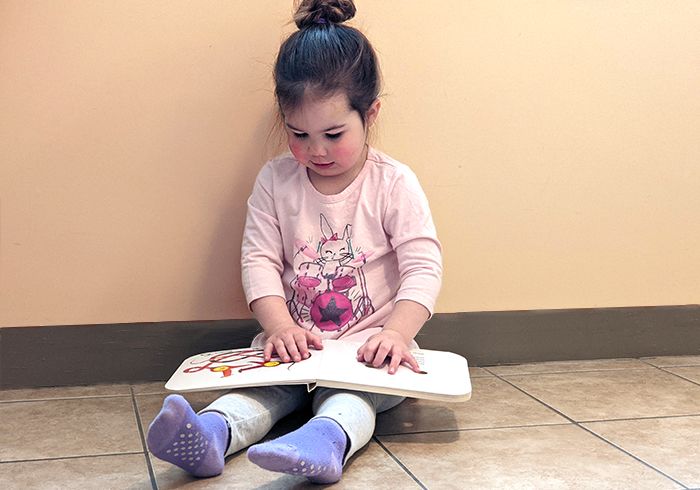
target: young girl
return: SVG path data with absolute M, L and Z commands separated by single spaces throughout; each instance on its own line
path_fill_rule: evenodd
M 360 343 L 356 359 L 395 372 L 400 364 L 419 370 L 409 350 L 416 347 L 414 337 L 432 313 L 441 282 L 441 254 L 427 199 L 411 169 L 368 146 L 367 135 L 379 112 L 380 77 L 376 55 L 363 33 L 342 23 L 354 16 L 355 6 L 351 0 L 303 0 L 294 18 L 299 29 L 281 45 L 274 69 L 277 101 L 291 152 L 268 162 L 259 174 L 250 197 L 242 247 L 242 280 L 248 303 L 264 331 L 253 340 L 253 346 L 263 347 L 266 361 L 275 353 L 284 361 L 307 359 L 310 348 L 323 349 L 323 339 L 343 339 Z M 148 447 L 154 455 L 202 478 L 222 473 L 225 457 L 261 440 L 278 420 L 311 400 L 314 417 L 299 429 L 276 440 L 252 446 L 248 451 L 249 460 L 266 469 L 306 477 L 317 484 L 339 481 L 345 461 L 372 438 L 376 414 L 400 403 L 403 398 L 369 393 L 319 388 L 309 394 L 304 386 L 282 386 L 235 390 L 219 398 L 197 415 L 180 395 L 170 395 L 148 430 Z

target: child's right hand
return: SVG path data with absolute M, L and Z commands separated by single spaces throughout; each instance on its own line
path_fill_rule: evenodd
M 291 360 L 297 362 L 306 359 L 310 356 L 309 349 L 310 346 L 318 350 L 323 348 L 322 341 L 319 336 L 297 325 L 293 325 L 280 328 L 268 335 L 264 350 L 264 359 L 266 362 L 270 360 L 274 351 L 285 363 Z

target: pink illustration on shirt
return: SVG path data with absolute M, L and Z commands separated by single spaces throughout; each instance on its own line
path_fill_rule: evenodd
M 290 312 L 295 321 L 302 326 L 310 324 L 322 331 L 338 331 L 343 330 L 375 311 L 368 293 L 362 267 L 373 252 L 363 252 L 353 249 L 351 237 L 351 225 L 346 225 L 341 238 L 333 230 L 325 216 L 320 214 L 321 237 L 314 251 L 311 244 L 296 239 L 295 269 L 297 274 L 290 284 L 294 293 L 287 304 Z

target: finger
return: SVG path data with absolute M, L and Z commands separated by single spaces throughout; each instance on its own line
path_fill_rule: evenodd
M 271 360 L 272 354 L 274 347 L 272 343 L 268 341 L 265 345 L 263 352 L 264 357 L 264 361 L 267 362 Z
M 281 358 L 283 362 L 289 362 L 290 358 L 286 348 L 285 343 L 282 339 L 278 339 L 274 342 L 274 346 L 278 356 L 279 357 Z
M 378 346 L 373 343 L 368 342 L 365 346 L 364 351 L 362 357 L 362 361 L 366 363 L 371 364 L 375 356 Z
M 358 349 L 356 353 L 356 357 L 357 361 L 362 362 L 364 362 L 364 355 L 367 348 L 367 342 L 364 342 Z
M 370 345 L 371 343 L 372 338 L 371 338 L 367 340 L 358 348 L 357 353 L 357 360 L 360 362 L 366 362 L 365 359 L 365 355 L 368 349 L 371 349 Z
M 393 352 L 389 364 L 388 370 L 389 374 L 395 374 L 396 371 L 398 367 L 402 361 L 402 357 L 400 353 L 398 352 Z
M 301 355 L 298 349 L 297 342 L 297 337 L 293 336 L 285 340 L 285 346 L 292 360 L 296 362 L 301 361 Z
M 307 341 L 310 341 L 312 346 L 316 349 L 318 350 L 322 350 L 323 348 L 322 340 L 318 335 L 311 333 L 313 332 L 306 331 L 306 335 Z
M 422 371 L 417 361 L 411 352 L 407 352 L 404 356 L 402 362 L 403 364 L 407 364 L 414 372 L 421 373 Z
M 372 364 L 375 368 L 381 367 L 384 363 L 391 349 L 389 345 L 382 343 L 377 350 L 374 357 Z
M 298 348 L 301 359 L 305 359 L 309 357 L 309 349 L 308 347 L 306 335 L 301 334 L 296 340 L 297 342 L 297 348 Z

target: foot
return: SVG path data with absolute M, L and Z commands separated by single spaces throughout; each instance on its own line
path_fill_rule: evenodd
M 148 449 L 158 458 L 176 465 L 193 475 L 199 477 L 208 477 L 221 474 L 224 466 L 224 456 L 228 442 L 228 426 L 223 415 L 213 412 L 209 412 L 197 415 L 186 400 L 181 395 L 169 395 L 165 400 L 161 410 L 149 427 L 147 439 Z
M 253 446 L 248 451 L 248 457 L 252 462 L 265 469 L 295 475 L 306 476 L 311 482 L 326 484 L 339 481 L 342 475 L 342 468 L 343 458 L 347 444 L 347 437 L 344 431 L 337 422 L 329 418 L 315 418 L 297 430 L 275 440 Z

